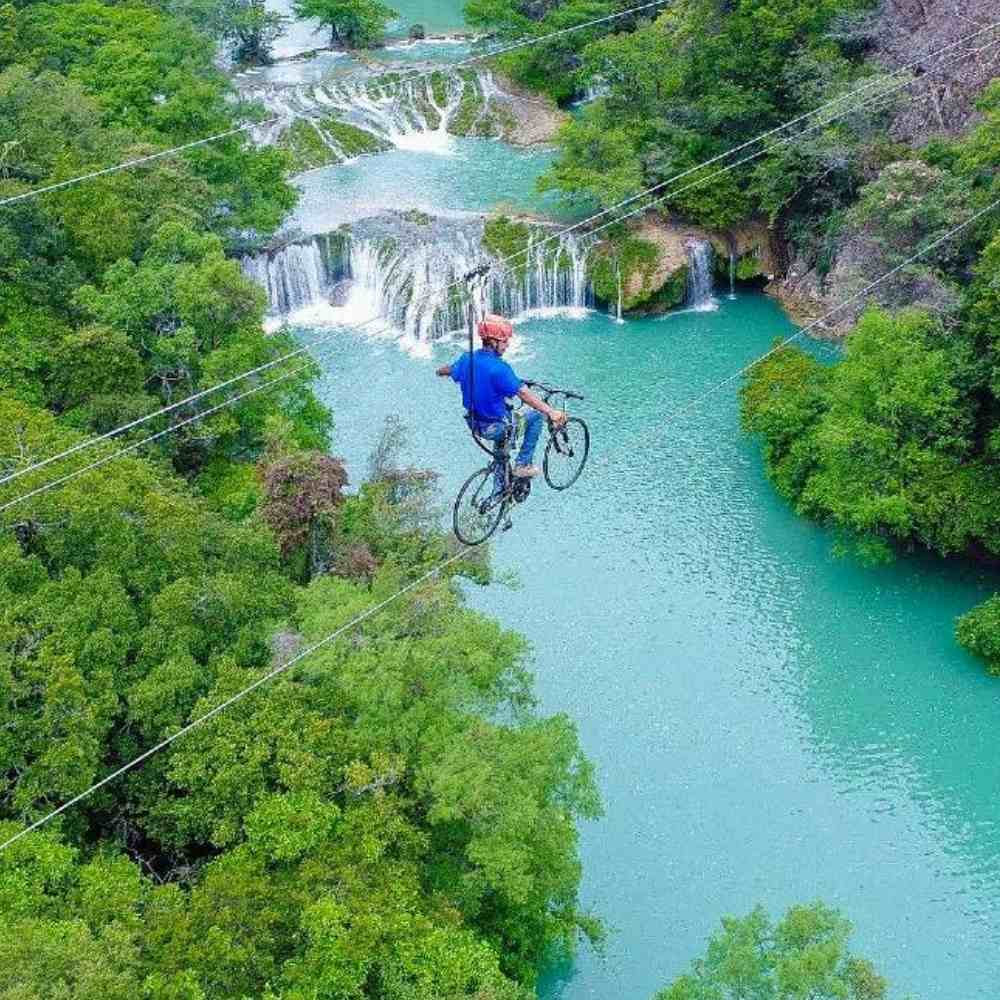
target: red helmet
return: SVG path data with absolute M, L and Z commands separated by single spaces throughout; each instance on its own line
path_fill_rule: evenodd
M 508 344 L 512 337 L 514 331 L 512 323 L 503 317 L 495 315 L 488 315 L 479 323 L 478 330 L 479 336 L 483 341 L 492 340 L 504 345 Z

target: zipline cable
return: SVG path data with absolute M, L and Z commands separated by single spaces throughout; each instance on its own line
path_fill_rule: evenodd
M 0 199 L 0 207 L 16 204 L 42 195 L 60 191 L 84 182 L 127 170 L 169 157 L 243 133 L 286 121 L 294 122 L 303 115 L 279 115 L 256 122 L 249 122 L 206 137 L 90 172 L 12 196 Z M 663 5 L 668 0 L 651 0 L 645 3 L 616 13 L 544 34 L 520 40 L 493 51 L 473 55 L 451 67 L 460 67 L 499 56 L 515 50 L 542 43 L 581 30 L 617 20 Z M 415 73 L 412 77 L 427 76 L 438 70 Z M 388 70 L 378 76 L 387 75 L 393 71 Z
M 274 387 L 300 373 L 307 371 L 312 366 L 308 363 L 251 388 L 211 408 L 104 456 L 79 469 L 64 475 L 0 506 L 0 513 L 4 513 L 12 507 L 58 487 L 135 451 L 183 427 L 210 416 L 250 396 Z
M 28 500 L 57 488 L 120 457 L 234 404 L 247 396 L 268 388 L 304 370 L 309 366 L 302 366 L 287 375 L 270 381 L 247 392 L 241 393 L 209 409 L 177 423 L 170 427 L 72 472 L 68 473 L 0 505 L 0 514 Z M 822 128 L 839 118 L 859 111 L 870 102 L 878 101 L 909 85 L 913 81 L 904 81 L 893 88 L 870 97 L 867 102 L 847 109 L 834 116 L 815 123 L 793 136 L 787 137 L 740 160 L 720 168 L 707 176 L 698 178 L 677 191 L 672 191 L 600 226 L 587 234 L 592 235 L 644 212 L 662 201 L 698 187 L 739 166 L 757 159 L 779 146 L 799 140 L 813 130 Z M 257 370 L 271 367 L 293 356 L 311 351 L 321 342 L 331 336 L 333 332 L 325 337 L 284 357 L 269 363 Z M 73 453 L 90 446 L 88 442 L 82 442 L 68 452 Z M 442 294 L 451 288 L 464 283 L 457 280 L 435 294 Z M 36 468 L 58 460 L 59 455 L 36 464 Z M 360 325 L 357 329 L 383 319 L 379 317 Z M 1000 45 L 998 40 L 976 52 Z M 24 474 L 26 469 L 8 477 L 12 479 Z M 142 418 L 129 425 L 133 427 L 149 418 Z M 103 439 L 113 436 L 115 432 L 108 432 Z M 213 390 L 206 390 L 199 395 L 205 395 Z M 0 486 L 8 480 L 0 478 Z M 182 405 L 182 400 L 171 408 Z M 229 382 L 241 380 L 237 377 Z
M 189 723 L 48 814 L 0 844 L 0 853 L 26 835 L 38 829 L 124 774 L 132 770 L 185 735 L 296 665 L 343 634 L 372 617 L 405 595 L 439 574 L 444 569 L 466 554 L 467 546 L 443 560 L 419 577 L 382 601 L 370 607 L 328 635 L 311 645 L 210 710 Z
M 546 237 L 531 247 L 495 261 L 498 266 L 508 264 L 605 216 L 752 145 L 760 142 L 891 79 L 912 68 L 990 30 L 1000 27 L 998 21 L 932 53 L 926 54 L 886 76 L 819 106 L 812 111 L 680 173 L 587 218 Z M 329 333 L 304 346 L 215 385 L 107 432 L 78 443 L 70 448 L 0 477 L 1 486 L 96 445 L 119 436 L 152 420 L 166 415 L 216 392 L 308 352 L 319 343 L 338 333 L 339 325 Z M 778 146 L 799 140 L 816 126 L 810 127 L 753 156 L 749 156 L 656 201 L 647 203 L 639 209 L 587 233 L 593 235 L 644 211 L 669 197 L 673 197 L 750 161 Z M 865 101 L 821 122 L 819 128 L 865 108 L 869 100 L 877 100 L 919 82 L 915 77 L 873 95 Z M 981 53 L 997 45 L 1000 41 L 958 55 L 935 68 Z M 426 296 L 429 300 L 463 284 L 463 280 L 457 280 Z M 380 315 L 351 328 L 359 331 L 375 323 L 385 322 Z M 1 508 L 2 512 L 27 497 L 20 497 Z M 172 428 L 176 429 L 193 421 L 189 420 Z
M 368 609 L 239 691 L 132 760 L 117 769 L 87 789 L 0 844 L 0 853 L 28 834 L 38 829 L 116 779 L 126 773 L 267 683 L 287 671 L 359 624 L 371 618 L 403 596 L 434 577 L 464 556 L 472 547 L 465 546 L 436 564 L 416 579 Z M 823 317 L 797 332 L 726 379 L 713 385 L 668 415 L 669 420 L 696 407 L 720 389 L 736 380 L 789 343 L 867 294 L 892 277 L 1000 206 L 998 199 L 926 246 L 856 293 L 841 302 Z
M 588 235 L 592 235 L 619 224 L 627 219 L 645 212 L 650 208 L 706 183 L 738 167 L 753 161 L 784 145 L 797 142 L 810 133 L 823 128 L 839 119 L 864 110 L 870 110 L 869 103 L 874 104 L 911 85 L 916 81 L 908 80 L 872 96 L 868 100 L 828 118 L 811 124 L 793 136 L 786 137 L 741 159 L 725 165 L 706 176 L 700 177 L 676 191 L 672 190 L 592 230 L 588 230 Z M 979 55 L 986 51 L 1000 47 L 1000 38 L 964 55 Z
M 933 250 L 952 239 L 958 234 L 984 217 L 1000 209 L 1000 199 L 997 199 L 914 254 L 855 293 L 843 300 L 817 320 L 812 321 L 730 376 L 713 385 L 699 396 L 667 415 L 670 419 L 693 408 L 721 389 L 742 377 L 762 362 L 812 330 L 816 329 L 849 306 L 866 297 L 877 288 L 912 264 L 920 260 Z

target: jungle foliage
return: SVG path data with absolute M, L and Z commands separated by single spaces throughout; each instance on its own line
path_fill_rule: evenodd
M 0 709 L 0 842 L 397 591 L 451 551 L 436 527 L 433 475 L 404 465 L 401 428 L 389 427 L 363 484 L 330 453 L 332 419 L 311 388 L 317 368 L 285 334 L 264 335 L 264 297 L 234 259 L 273 233 L 295 201 L 286 154 L 234 138 L 0 208 Z M 578 905 L 577 821 L 600 812 L 593 778 L 569 720 L 535 712 L 524 641 L 463 606 L 458 586 L 447 576 L 422 586 L 272 679 L 267 685 L 0 854 L 0 996 L 148 1000 L 487 997 L 520 1000 L 530 997 L 540 962 L 601 929 Z M 234 126 L 241 111 L 215 67 L 213 38 L 189 7 L 71 0 L 0 6 L 0 199 Z M 489 578 L 485 564 L 464 559 L 451 568 L 474 581 Z M 92 438 L 133 420 L 132 431 L 82 449 Z M 69 450 L 62 461 L 28 472 L 31 464 Z M 212 391 L 251 367 L 260 374 Z M 213 408 L 256 387 L 231 407 Z
M 743 425 L 762 439 L 767 468 L 778 489 L 803 513 L 844 531 L 846 541 L 874 560 L 891 558 L 896 550 L 918 547 L 947 555 L 969 555 L 995 561 L 1000 551 L 1000 349 L 1000 228 L 995 215 L 986 215 L 958 239 L 942 242 L 920 264 L 906 266 L 896 287 L 901 301 L 916 283 L 939 285 L 944 291 L 941 309 L 870 310 L 847 338 L 843 360 L 828 368 L 797 348 L 785 348 L 758 365 L 743 392 Z M 1000 84 L 993 84 L 980 104 L 985 119 L 963 141 L 931 148 L 923 160 L 900 164 L 865 188 L 849 216 L 881 243 L 881 255 L 898 264 L 921 246 L 932 246 L 948 230 L 1000 196 Z M 957 629 L 960 641 L 1000 674 L 996 598 L 962 618 Z
M 503 58 L 504 68 L 518 79 L 563 101 L 589 93 L 595 96 L 563 130 L 559 140 L 559 156 L 543 183 L 571 200 L 609 205 L 684 172 L 847 91 L 870 72 L 864 64 L 864 38 L 848 28 L 862 19 L 870 4 L 863 0 L 743 0 L 736 4 L 718 0 L 691 0 L 637 17 L 633 15 Z M 793 146 L 775 142 L 772 155 L 723 174 L 709 168 L 691 173 L 661 208 L 707 226 L 725 228 L 753 216 L 819 215 L 850 201 L 863 177 L 863 163 L 876 156 L 892 101 L 807 134 Z M 629 4 L 569 2 L 538 5 L 509 0 L 470 0 L 466 9 L 474 22 L 506 34 L 553 30 L 626 8 Z

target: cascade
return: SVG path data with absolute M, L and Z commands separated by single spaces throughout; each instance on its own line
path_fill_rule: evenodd
M 735 298 L 736 292 L 736 252 L 731 250 L 729 264 L 730 292 L 730 298 Z
M 480 123 L 490 115 L 496 103 L 506 100 L 490 73 L 482 70 L 442 70 L 431 74 L 403 74 L 357 75 L 291 87 L 263 86 L 247 88 L 242 95 L 245 99 L 261 102 L 271 116 L 279 118 L 279 122 L 257 130 L 254 138 L 260 143 L 275 143 L 296 118 L 309 122 L 322 140 L 339 159 L 349 159 L 351 155 L 341 144 L 327 122 L 334 121 L 351 125 L 371 135 L 375 140 L 398 148 L 442 151 L 450 147 L 450 136 L 458 126 L 463 134 L 477 134 Z
M 582 95 L 572 103 L 574 107 L 580 107 L 593 102 L 607 96 L 610 92 L 610 86 L 606 79 L 596 76 L 588 81 Z
M 623 302 L 622 281 L 620 263 L 616 271 L 617 280 L 617 310 L 616 319 L 619 324 L 624 323 L 623 314 Z
M 714 309 L 716 304 L 713 296 L 713 259 L 714 253 L 711 243 L 703 240 L 691 240 L 686 246 L 689 264 L 686 305 L 688 309 L 707 310 Z
M 273 317 L 283 317 L 322 301 L 330 292 L 335 284 L 349 275 L 349 264 L 345 257 L 346 241 L 341 233 L 318 236 L 306 241 L 290 243 L 276 249 L 244 257 L 241 263 L 245 273 L 265 290 L 268 300 L 268 313 Z
M 380 318 L 409 343 L 427 343 L 463 327 L 467 299 L 462 288 L 443 289 L 479 264 L 488 256 L 482 245 L 483 219 L 409 221 L 402 212 L 360 221 L 350 229 L 289 244 L 242 260 L 243 271 L 267 292 L 271 323 L 299 316 L 302 321 L 355 323 Z M 540 311 L 585 310 L 593 305 L 593 294 L 587 273 L 588 241 L 567 234 L 541 246 L 544 230 L 533 233 L 525 257 L 494 268 L 475 307 L 478 312 L 492 311 L 515 317 Z M 346 300 L 334 306 L 330 300 L 349 278 Z

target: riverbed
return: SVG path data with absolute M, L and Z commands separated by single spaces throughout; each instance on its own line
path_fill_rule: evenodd
M 953 642 L 953 620 L 1000 585 L 980 570 L 913 558 L 875 571 L 833 557 L 831 536 L 791 513 L 764 478 L 756 445 L 739 432 L 735 383 L 678 416 L 673 412 L 737 370 L 794 328 L 770 299 L 749 293 L 718 300 L 718 309 L 617 323 L 602 313 L 524 319 L 515 361 L 526 375 L 574 387 L 589 397 L 580 409 L 594 431 L 594 462 L 579 484 L 563 496 L 538 488 L 493 551 L 497 569 L 519 583 L 469 589 L 469 602 L 531 639 L 541 711 L 571 716 L 597 769 L 608 813 L 582 830 L 583 902 L 606 920 L 611 933 L 603 956 L 584 949 L 570 969 L 548 970 L 541 993 L 548 1000 L 646 1000 L 698 955 L 721 915 L 821 898 L 841 908 L 856 924 L 855 946 L 893 980 L 893 996 L 961 1000 L 994 996 L 1000 929 L 1000 780 L 993 758 L 1000 708 L 995 682 Z M 335 447 L 359 479 L 385 417 L 398 413 L 412 430 L 410 458 L 439 472 L 445 501 L 481 459 L 464 432 L 453 387 L 433 377 L 433 368 L 461 350 L 458 343 L 433 343 L 421 354 L 401 349 L 392 335 L 301 328 L 324 365 L 321 391 L 336 417 Z M 508 206 L 545 211 L 532 186 L 550 153 L 517 153 L 496 141 L 458 140 L 445 150 L 399 150 L 303 176 L 298 227 L 314 234 L 386 209 L 417 208 L 445 215 Z

